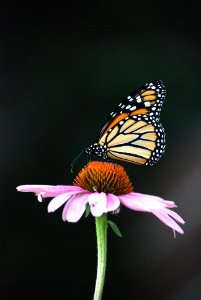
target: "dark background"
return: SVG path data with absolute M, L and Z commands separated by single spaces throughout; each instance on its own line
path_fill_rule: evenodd
M 65 6 L 57 2 L 53 4 L 31 1 L 27 3 L 6 1 L 1 3 L 0 31 L 1 35 L 1 81 L 0 131 L 1 203 L 0 230 L 1 235 L 0 258 L 0 299 L 92 299 L 96 272 L 96 246 L 94 218 L 82 219 L 77 224 L 65 223 L 61 220 L 62 208 L 53 214 L 47 214 L 47 201 L 39 204 L 33 194 L 16 193 L 15 186 L 22 184 L 70 184 L 83 163 L 78 163 L 74 174 L 70 174 L 70 164 L 79 152 L 94 141 L 105 120 L 118 103 L 134 89 L 154 79 L 163 79 L 167 89 L 167 99 L 164 105 L 161 118 L 167 133 L 167 150 L 162 160 L 154 168 L 123 164 L 134 184 L 135 191 L 156 195 L 175 201 L 178 206 L 177 212 L 186 220 L 185 234 L 174 239 L 172 231 L 151 215 L 142 213 L 136 213 L 124 208 L 114 220 L 123 232 L 123 239 L 118 238 L 110 230 L 108 237 L 108 262 L 104 299 L 161 299 L 168 300 L 201 298 L 201 187 L 200 183 L 201 171 L 201 95 L 200 91 L 201 59 L 200 9 L 194 2 L 156 1 L 127 1 L 67 2 Z

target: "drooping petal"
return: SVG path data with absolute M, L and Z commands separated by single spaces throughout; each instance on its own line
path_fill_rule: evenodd
M 106 209 L 107 211 L 105 212 L 113 211 L 117 209 L 120 205 L 120 201 L 117 196 L 116 196 L 112 194 L 107 194 L 107 200 Z
M 152 213 L 165 224 L 174 230 L 180 233 L 181 234 L 185 233 L 184 232 L 180 226 L 168 215 L 166 211 L 160 210 L 162 211 L 157 211 L 153 210 Z
M 61 194 L 70 192 L 77 193 L 82 192 L 86 192 L 85 190 L 77 186 L 69 185 L 58 185 L 54 186 L 48 185 L 22 185 L 17 187 L 17 191 L 24 192 L 32 192 L 36 194 L 36 195 L 40 195 L 41 198 L 53 197 L 58 195 Z
M 175 212 L 169 209 L 163 209 L 164 212 L 168 212 L 166 213 L 171 216 L 173 218 L 178 222 L 182 224 L 185 224 L 185 221 Z
M 88 204 L 89 202 L 91 212 L 93 216 L 97 217 L 101 216 L 104 212 L 107 212 L 107 197 L 105 193 L 101 192 L 102 193 L 95 193 L 91 194 L 88 198 Z
M 89 193 L 84 193 L 86 194 L 78 194 L 71 197 L 66 204 L 63 210 L 62 217 L 63 221 L 73 222 L 73 223 L 78 221 L 82 216 L 84 212 L 86 207 L 86 203 L 88 202 Z
M 70 192 L 68 193 L 64 193 L 57 196 L 50 201 L 48 207 L 48 212 L 54 212 L 56 210 L 66 202 L 71 196 L 75 194 L 74 192 Z
M 176 206 L 174 202 L 172 201 L 163 200 L 162 198 L 154 196 L 137 193 L 130 193 L 130 194 L 118 196 L 122 204 L 131 209 L 137 211 L 149 212 L 152 213 L 165 224 L 173 229 L 173 230 L 178 232 L 182 234 L 184 233 L 182 229 L 176 222 L 176 221 L 183 224 L 185 223 L 183 219 L 176 213 L 175 212 L 170 210 L 169 208 L 175 208 Z

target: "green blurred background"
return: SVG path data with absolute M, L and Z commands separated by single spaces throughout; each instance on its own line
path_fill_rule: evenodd
M 12 299 L 92 299 L 96 270 L 96 245 L 94 218 L 83 219 L 76 224 L 64 223 L 61 219 L 62 209 L 53 214 L 47 214 L 47 202 L 39 204 L 33 194 L 16 193 L 15 186 L 22 184 L 70 184 L 84 162 L 77 163 L 74 174 L 70 174 L 70 164 L 78 153 L 86 146 L 94 142 L 102 125 L 116 105 L 134 89 L 154 79 L 162 79 L 167 89 L 167 98 L 160 116 L 167 133 L 167 149 L 163 158 L 154 168 L 123 164 L 134 184 L 135 191 L 155 195 L 175 201 L 178 206 L 177 212 L 186 220 L 185 234 L 174 239 L 172 231 L 151 215 L 133 212 L 123 208 L 118 216 L 113 219 L 121 229 L 124 238 L 120 239 L 109 230 L 108 263 L 104 299 L 162 299 L 166 300 L 187 299 L 201 299 L 201 183 L 201 97 L 200 93 L 201 67 L 201 43 L 199 7 L 192 1 L 188 3 L 171 1 L 120 1 L 74 2 L 63 5 L 58 2 L 54 4 L 32 1 L 26 4 L 22 2 L 3 1 L 1 5 L 0 31 L 1 35 L 1 85 L 0 130 L 1 202 L 0 295 L 2 300 Z

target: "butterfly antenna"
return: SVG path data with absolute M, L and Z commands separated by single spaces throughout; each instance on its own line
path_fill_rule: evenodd
M 87 163 L 88 162 L 92 161 L 91 160 L 91 154 L 89 154 L 89 153 L 85 151 Z
M 73 171 L 74 167 L 82 154 L 85 150 L 82 150 L 75 158 L 71 164 L 71 173 L 73 173 Z

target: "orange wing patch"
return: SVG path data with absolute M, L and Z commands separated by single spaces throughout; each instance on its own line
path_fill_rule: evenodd
M 157 97 L 156 91 L 154 90 L 148 90 L 146 91 L 142 93 L 141 92 L 141 96 L 144 103 L 145 101 L 145 106 L 152 106 L 156 103 L 155 101 Z
M 103 133 L 104 136 L 104 133 L 108 132 L 109 130 L 110 129 L 117 124 L 122 120 L 128 116 L 129 116 L 129 113 L 125 113 L 121 114 L 114 118 L 114 120 L 110 123 L 108 127 L 107 126 L 104 132 Z
M 120 146 L 115 147 L 111 147 L 110 150 L 111 153 L 115 153 L 127 155 L 132 154 L 139 156 L 143 157 L 141 158 L 149 159 L 151 155 L 151 151 L 148 149 L 146 149 L 138 147 L 127 145 L 128 146 L 124 146 L 118 147 Z
M 138 129 L 142 127 L 147 125 L 147 123 L 143 121 L 138 121 L 133 124 L 133 125 L 123 131 L 127 134 L 128 133 L 132 133 Z M 127 122 L 129 121 L 125 122 L 125 125 Z M 123 126 L 122 127 L 123 129 Z
M 127 155 L 119 153 L 118 154 L 114 152 L 113 153 L 112 151 L 108 153 L 108 157 L 112 158 L 113 159 L 119 159 L 117 160 L 125 161 L 136 164 L 143 165 L 147 162 L 147 159 L 143 158 L 130 155 L 127 154 Z
M 156 91 L 151 89 L 150 89 L 146 91 L 141 93 L 141 96 L 145 97 L 144 96 L 152 95 L 156 95 Z
M 131 113 L 130 116 L 141 114 L 147 114 L 149 111 L 147 109 L 143 108 L 142 109 L 138 109 Z
M 156 145 L 154 141 L 138 140 L 139 141 L 135 141 L 131 144 L 144 147 L 152 151 L 155 149 Z
M 120 134 L 116 136 L 112 141 L 108 143 L 108 147 L 112 147 L 120 145 L 127 143 L 129 143 L 137 139 L 138 139 L 139 135 L 133 134 Z
M 143 97 L 143 101 L 152 101 L 156 99 L 156 96 L 154 95 L 149 95 L 151 96 L 147 96 Z

